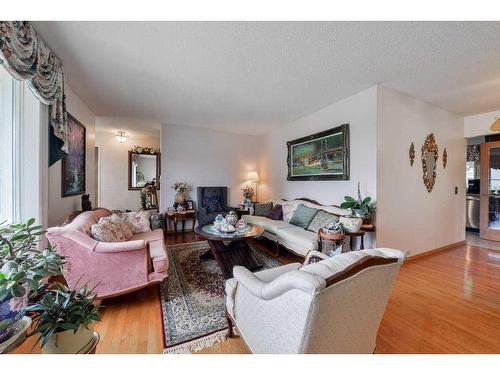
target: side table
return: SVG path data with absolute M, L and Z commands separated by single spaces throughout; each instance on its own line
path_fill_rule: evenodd
M 351 251 L 355 250 L 354 247 L 354 237 L 360 237 L 361 241 L 359 250 L 363 250 L 364 248 L 364 239 L 365 231 L 361 229 L 360 231 L 356 232 L 344 233 L 347 234 L 345 235 L 350 237 L 350 247 Z
M 190 211 L 185 211 L 181 212 L 177 211 L 169 213 L 170 212 L 165 212 L 166 228 L 168 231 L 168 221 L 174 222 L 173 223 L 175 235 L 176 237 L 177 235 L 177 224 L 180 220 L 182 223 L 182 232 L 184 232 L 185 226 L 185 221 L 189 219 L 192 219 L 192 227 L 191 231 L 194 233 L 195 224 L 196 218 L 196 211 L 194 210 L 188 210 Z
M 250 210 L 247 208 L 241 207 L 241 206 L 238 208 L 236 208 L 236 212 L 239 220 L 244 215 L 248 215 L 250 214 Z

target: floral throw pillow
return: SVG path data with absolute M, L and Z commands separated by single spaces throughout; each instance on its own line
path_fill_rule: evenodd
M 284 204 L 283 207 L 283 219 L 285 222 L 289 222 L 298 206 L 299 205 L 292 203 L 288 203 L 290 204 Z
M 126 224 L 128 224 L 133 234 L 142 233 L 151 231 L 150 224 L 150 211 L 140 211 L 138 212 L 127 212 L 120 214 L 120 218 L 124 220 Z
M 103 217 L 99 220 L 99 224 L 111 222 L 112 223 L 118 224 L 121 228 L 123 241 L 127 241 L 131 239 L 133 235 L 131 228 L 118 214 L 114 213 L 111 216 Z
M 123 237 L 121 227 L 119 224 L 111 222 L 103 222 L 92 225 L 91 232 L 91 236 L 98 241 L 107 242 L 118 242 L 127 241 Z

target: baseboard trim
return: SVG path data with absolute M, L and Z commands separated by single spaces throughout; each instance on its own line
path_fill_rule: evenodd
M 439 252 L 445 251 L 456 247 L 461 246 L 466 244 L 466 240 L 462 240 L 448 245 L 431 250 L 425 252 L 410 256 L 406 258 L 406 261 L 412 261 L 428 256 L 433 255 Z

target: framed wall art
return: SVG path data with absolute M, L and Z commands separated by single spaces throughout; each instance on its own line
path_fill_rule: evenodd
M 61 189 L 62 197 L 77 195 L 85 193 L 86 185 L 85 165 L 86 155 L 86 127 L 71 115 L 68 112 L 67 125 L 67 131 L 68 153 L 62 158 Z
M 304 137 L 291 141 L 287 142 L 288 150 L 288 173 L 287 180 L 307 180 L 311 181 L 328 180 L 349 180 L 349 125 L 345 124 L 340 126 Z

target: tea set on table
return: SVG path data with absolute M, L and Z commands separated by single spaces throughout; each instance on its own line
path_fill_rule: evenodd
M 217 215 L 214 221 L 213 226 L 217 231 L 224 233 L 232 233 L 237 231 L 243 229 L 248 226 L 248 225 L 244 219 L 238 219 L 237 215 L 234 211 L 230 211 L 225 217 L 221 214 Z

